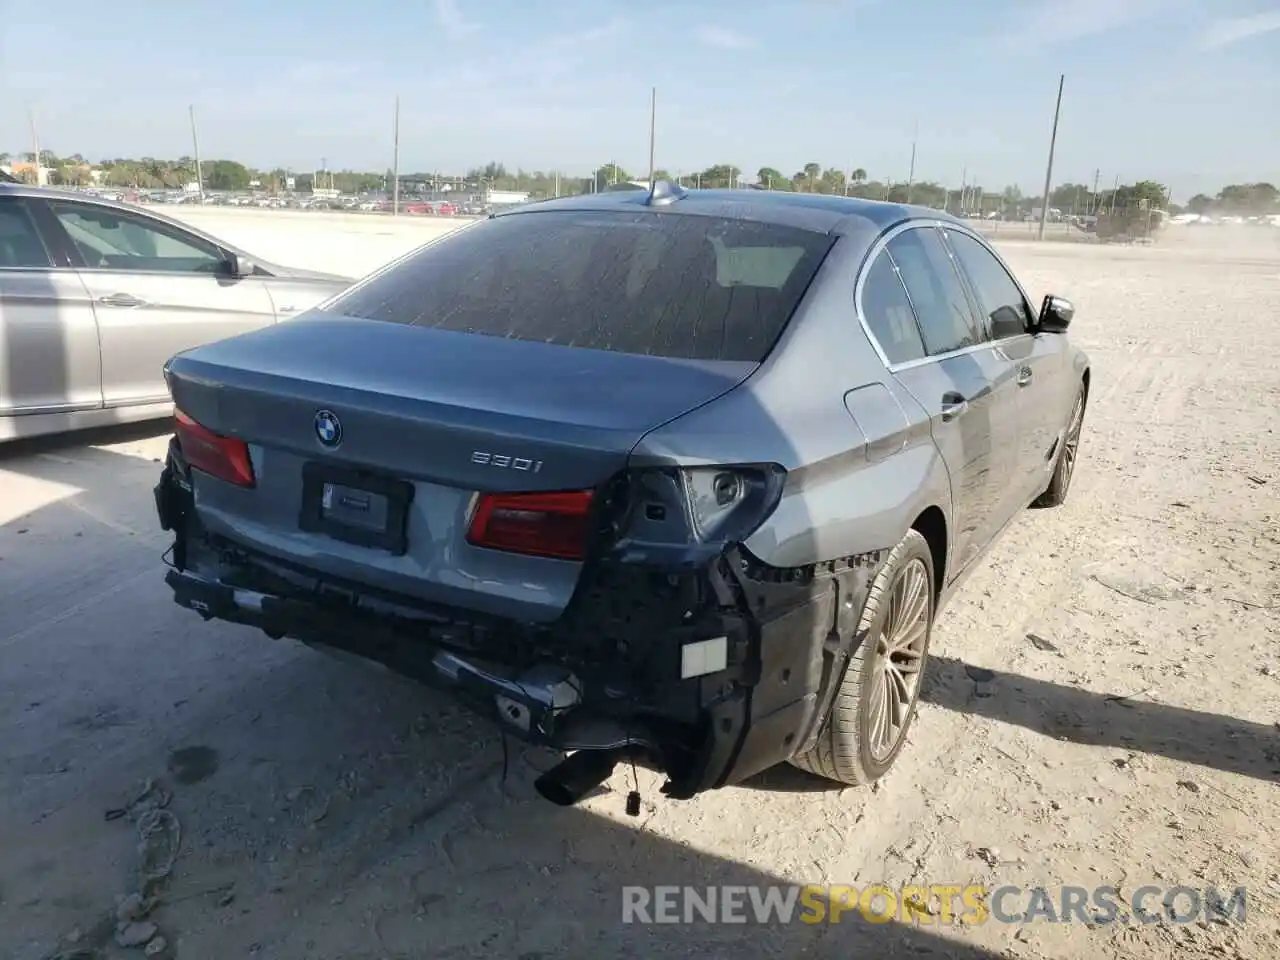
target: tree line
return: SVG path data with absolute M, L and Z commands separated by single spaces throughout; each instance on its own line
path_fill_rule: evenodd
M 980 215 L 1026 215 L 1043 205 L 1039 196 L 1025 196 L 1016 185 L 997 188 L 975 183 L 954 187 L 931 181 L 908 182 L 870 177 L 865 169 L 843 170 L 811 162 L 789 175 L 771 166 L 752 171 L 729 164 L 716 164 L 698 171 L 655 171 L 656 178 L 677 181 L 687 188 L 753 187 L 777 191 L 841 195 L 910 203 Z M 1085 216 L 1141 206 L 1177 212 L 1251 214 L 1280 213 L 1280 192 L 1270 183 L 1230 184 L 1213 196 L 1198 193 L 1184 205 L 1171 204 L 1168 188 L 1157 181 L 1146 179 L 1108 188 L 1082 183 L 1062 183 L 1051 191 L 1048 205 L 1066 215 Z M 647 174 L 634 174 L 613 162 L 600 165 L 587 177 L 563 175 L 554 171 L 511 170 L 496 160 L 456 176 L 427 171 L 400 175 L 403 194 L 438 190 L 447 185 L 451 190 L 480 192 L 491 189 L 525 192 L 535 199 L 600 191 L 647 179 Z M 199 167 L 206 190 L 240 192 L 258 189 L 268 192 L 296 191 L 308 194 L 315 187 L 332 188 L 344 194 L 391 192 L 393 171 L 291 171 L 284 168 L 256 169 L 231 159 L 203 160 Z M 92 165 L 79 153 L 61 157 L 50 151 L 41 151 L 41 164 L 52 170 L 51 179 L 55 185 L 88 186 L 96 182 L 91 171 L 98 169 L 100 185 L 141 189 L 176 189 L 196 179 L 195 160 L 189 156 L 167 159 L 149 157 L 108 159 Z M 0 166 L 17 159 L 30 163 L 34 155 L 0 153 Z

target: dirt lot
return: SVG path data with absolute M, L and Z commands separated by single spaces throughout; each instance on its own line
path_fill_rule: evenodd
M 182 221 L 272 262 L 332 272 L 347 276 L 360 276 L 432 239 L 473 222 L 473 218 L 413 216 L 405 215 L 394 218 L 384 215 L 176 205 L 160 205 L 151 209 Z
M 241 629 L 203 623 L 168 600 L 150 494 L 164 440 L 156 430 L 34 445 L 0 453 L 0 957 L 35 959 L 72 947 L 131 957 L 111 943 L 117 897 L 139 888 L 140 856 L 161 860 L 180 825 L 180 847 L 154 921 L 183 960 L 253 957 L 318 960 L 482 956 L 517 958 L 699 956 L 1038 958 L 1280 957 L 1280 653 L 1280 365 L 1280 233 L 1189 231 L 1149 249 L 1007 244 L 1004 251 L 1037 294 L 1052 290 L 1077 301 L 1076 338 L 1093 356 L 1094 384 L 1080 466 L 1068 505 L 1020 519 L 938 623 L 926 703 L 899 766 L 875 790 L 834 790 L 784 769 L 687 803 L 665 802 L 642 770 L 643 816 L 624 816 L 629 769 L 581 807 L 564 811 L 535 798 L 530 782 L 549 757 L 512 746 L 507 763 L 499 736 L 430 691 Z M 1139 886 L 1247 889 L 1247 922 L 905 926 L 900 924 L 622 926 L 623 885 L 771 883 L 1118 886 L 1127 900 Z M 172 817 L 118 815 L 148 777 L 162 780 Z

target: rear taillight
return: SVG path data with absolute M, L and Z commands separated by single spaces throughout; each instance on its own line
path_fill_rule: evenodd
M 175 433 L 184 458 L 189 466 L 231 484 L 243 487 L 255 487 L 255 478 L 247 444 L 239 439 L 221 436 L 211 431 L 180 410 L 175 410 Z
M 539 493 L 484 493 L 480 495 L 467 535 L 467 542 L 475 546 L 527 555 L 579 561 L 585 556 L 593 491 L 580 491 Z

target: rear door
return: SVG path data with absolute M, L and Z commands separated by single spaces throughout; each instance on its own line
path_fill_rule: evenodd
M 65 412 L 100 408 L 103 402 L 100 379 L 98 336 L 92 305 L 78 274 L 45 242 L 38 228 L 41 212 L 38 201 L 0 196 L 0 416 Z
M 99 328 L 103 397 L 106 407 L 166 401 L 169 395 L 163 376 L 164 363 L 177 352 L 274 323 L 275 315 L 270 296 L 258 277 L 234 278 L 226 273 L 224 251 L 203 238 L 140 213 L 71 200 L 51 200 L 46 203 L 64 234 L 64 241 L 92 300 Z
M 962 231 L 944 231 L 957 262 L 969 283 L 992 340 L 995 351 L 1015 367 L 1019 430 L 1017 496 L 1024 502 L 1041 491 L 1047 482 L 1053 464 L 1058 431 L 1064 427 L 1068 414 L 1063 397 L 1065 379 L 1063 338 L 1052 335 L 1031 335 L 1035 315 L 1022 289 L 995 254 L 986 245 Z
M 1017 414 L 1013 369 L 1007 360 L 997 355 L 972 309 L 967 293 L 937 230 L 931 224 L 911 225 L 892 237 L 883 251 L 897 272 L 917 325 L 918 343 L 903 322 L 896 323 L 897 341 L 891 352 L 881 345 L 894 375 L 916 397 L 931 417 L 933 435 L 950 475 L 953 501 L 951 570 L 958 576 L 974 559 L 1009 517 L 1007 487 L 1016 456 Z M 876 332 L 876 321 L 867 318 L 876 338 L 893 336 L 892 331 Z

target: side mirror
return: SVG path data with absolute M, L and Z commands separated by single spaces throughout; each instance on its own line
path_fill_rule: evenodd
M 1025 334 L 1027 330 L 1022 313 L 1010 305 L 1002 305 L 990 315 L 993 339 L 998 340 L 1009 338 Z
M 228 255 L 227 263 L 227 272 L 234 277 L 245 277 L 252 276 L 256 269 L 256 264 L 249 258 L 241 254 L 232 253 Z
M 1075 307 L 1068 299 L 1048 294 L 1043 301 L 1037 326 L 1039 332 L 1050 333 L 1064 333 L 1069 326 L 1074 315 Z

